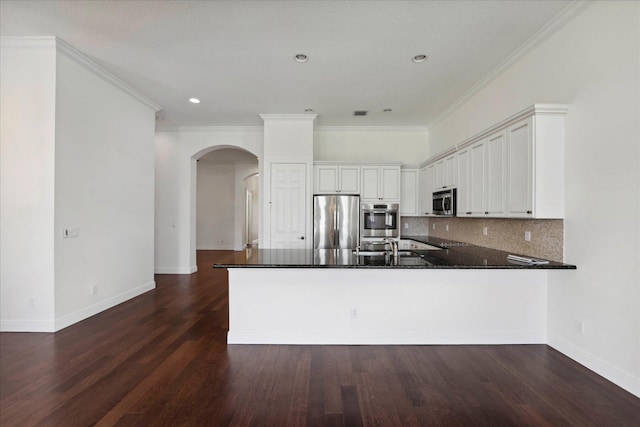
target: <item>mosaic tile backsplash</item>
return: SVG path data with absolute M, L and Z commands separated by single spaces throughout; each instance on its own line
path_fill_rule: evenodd
M 401 235 L 428 235 L 439 238 L 453 240 L 504 251 L 562 262 L 563 258 L 563 220 L 549 220 L 466 218 L 438 218 L 416 217 L 402 217 L 401 230 Z M 525 231 L 531 232 L 531 241 L 525 241 Z M 487 235 L 483 234 L 483 227 L 487 227 Z M 449 230 L 445 230 L 448 224 Z

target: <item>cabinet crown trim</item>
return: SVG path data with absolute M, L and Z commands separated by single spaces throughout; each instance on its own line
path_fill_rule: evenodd
M 445 150 L 433 156 L 421 164 L 421 168 L 427 166 L 470 145 L 495 132 L 527 117 L 535 115 L 565 115 L 569 110 L 569 105 L 561 104 L 551 104 L 537 103 L 526 108 L 480 132 Z

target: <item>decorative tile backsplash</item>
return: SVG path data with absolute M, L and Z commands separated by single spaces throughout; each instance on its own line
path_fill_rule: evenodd
M 563 220 L 547 220 L 480 218 L 438 218 L 416 217 L 402 217 L 401 235 L 428 235 L 439 238 L 453 240 L 504 251 L 563 262 Z M 530 232 L 530 241 L 525 241 L 525 235 L 526 231 Z M 483 235 L 483 230 L 486 226 L 487 235 Z

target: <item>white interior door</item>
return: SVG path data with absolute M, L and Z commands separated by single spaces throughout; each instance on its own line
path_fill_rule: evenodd
M 271 204 L 270 227 L 271 247 L 282 249 L 302 249 L 306 247 L 306 208 L 307 204 L 306 183 L 306 163 L 273 163 L 271 167 Z

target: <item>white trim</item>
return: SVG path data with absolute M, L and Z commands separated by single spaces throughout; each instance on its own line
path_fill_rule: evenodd
M 57 50 L 65 54 L 70 58 L 107 82 L 118 88 L 135 99 L 156 111 L 160 111 L 162 107 L 119 78 L 96 63 L 91 59 L 61 39 L 55 37 L 56 46 Z
M 559 337 L 554 335 L 550 335 L 547 340 L 547 344 L 561 353 L 579 363 L 613 383 L 640 398 L 640 379 L 632 374 L 616 367 L 594 355 Z
M 196 271 L 197 271 L 197 267 L 196 267 L 195 271 L 193 266 L 192 266 L 188 268 L 178 267 L 155 267 L 154 270 L 154 274 L 187 274 L 185 275 L 191 274 Z
M 81 309 L 73 313 L 71 313 L 55 320 L 55 330 L 56 332 L 67 327 L 100 313 L 122 303 L 154 289 L 156 286 L 154 280 L 138 287 Z
M 428 132 L 428 127 L 424 126 L 318 126 L 315 130 L 318 132 L 328 131 L 329 132 L 344 132 L 342 131 L 351 132 Z
M 536 115 L 565 115 L 569 110 L 569 105 L 561 104 L 534 104 L 503 120 L 460 142 L 433 156 L 420 164 L 422 168 L 454 153 L 459 150 L 464 148 L 495 132 L 529 116 Z
M 316 114 L 258 114 L 264 121 L 269 120 L 273 120 L 290 121 L 294 120 L 307 121 L 312 121 L 316 119 L 318 115 Z
M 35 37 L 1 37 L 0 40 L 4 48 L 10 47 L 31 48 L 54 48 L 58 51 L 65 54 L 71 59 L 104 80 L 156 111 L 160 111 L 162 107 L 141 93 L 130 85 L 114 75 L 60 38 L 53 36 L 37 36 Z
M 7 48 L 11 47 L 18 48 L 56 48 L 56 38 L 52 36 L 37 36 L 29 37 L 7 36 L 0 37 L 3 48 Z
M 162 128 L 158 128 L 155 133 L 168 132 L 263 132 L 264 128 L 263 126 L 235 126 L 227 125 L 195 126 L 183 125 L 185 126 L 177 126 Z
M 396 333 L 292 333 L 282 332 L 276 333 L 254 332 L 233 332 L 229 331 L 227 335 L 227 344 L 253 344 L 316 345 L 493 345 L 516 344 L 546 344 L 546 337 L 545 333 L 505 333 L 501 332 L 491 333 L 404 333 L 400 332 Z
M 196 249 L 199 250 L 234 250 L 234 246 L 232 244 L 230 245 L 211 245 L 197 246 Z
M 448 107 L 438 116 L 427 124 L 427 128 L 432 129 L 473 96 L 485 87 L 516 62 L 523 57 L 533 49 L 567 24 L 594 2 L 591 0 L 586 1 L 578 0 L 571 3 L 536 33 L 494 68 L 479 81 Z
M 55 321 L 39 320 L 2 320 L 0 323 L 0 332 L 55 332 Z

